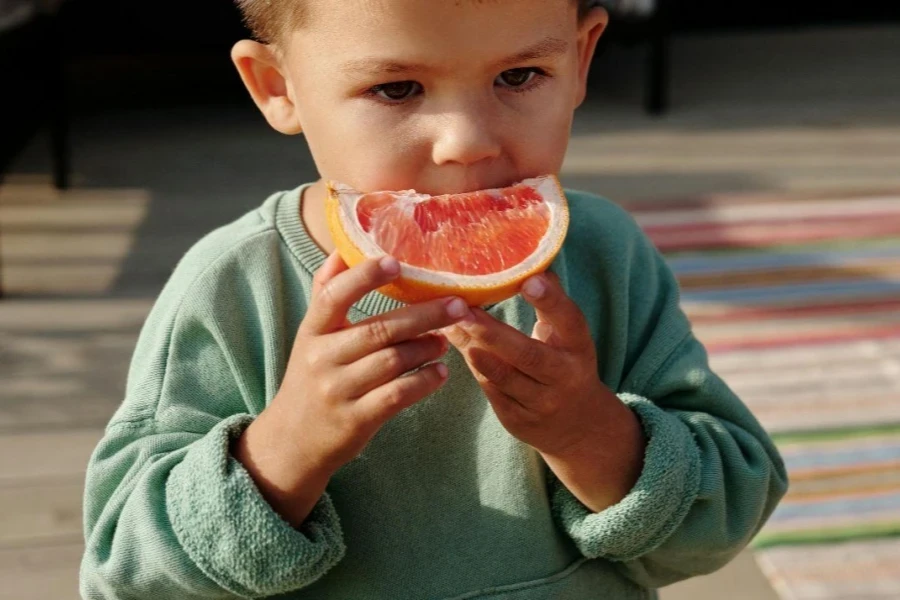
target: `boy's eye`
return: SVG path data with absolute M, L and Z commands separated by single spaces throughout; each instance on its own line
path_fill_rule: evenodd
M 497 84 L 507 87 L 514 88 L 521 87 L 532 81 L 535 76 L 539 74 L 539 70 L 532 68 L 518 68 L 505 71 L 500 74 L 497 79 Z
M 387 100 L 394 101 L 399 101 L 407 99 L 421 91 L 421 85 L 413 81 L 400 81 L 375 86 L 370 90 L 378 96 Z

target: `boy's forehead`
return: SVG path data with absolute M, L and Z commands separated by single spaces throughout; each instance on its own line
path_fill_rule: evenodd
M 455 15 L 459 17 L 495 17 L 500 13 L 507 19 L 515 20 L 535 11 L 558 14 L 573 4 L 570 0 L 303 0 L 308 4 L 307 23 L 313 22 L 317 17 L 327 23 L 348 18 L 363 20 L 374 26 L 387 26 L 400 20 L 412 21 L 416 17 L 445 17 Z
M 338 54 L 364 52 L 370 55 L 373 47 L 389 50 L 440 55 L 449 51 L 455 55 L 496 50 L 519 49 L 542 41 L 549 37 L 561 38 L 570 29 L 575 30 L 576 4 L 571 0 L 308 0 L 310 4 L 304 26 L 297 35 L 309 34 L 320 41 L 327 40 L 330 53 L 336 58 Z
M 378 11 L 400 6 L 413 7 L 419 6 L 432 7 L 439 5 L 462 8 L 468 6 L 493 6 L 502 5 L 513 6 L 525 4 L 527 0 L 298 0 L 319 8 L 336 8 L 347 7 L 353 10 L 363 10 Z M 540 0 L 545 4 L 551 4 L 556 0 Z

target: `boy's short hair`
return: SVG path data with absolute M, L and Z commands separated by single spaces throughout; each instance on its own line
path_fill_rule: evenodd
M 275 42 L 288 28 L 296 28 L 302 23 L 305 11 L 305 6 L 303 0 L 235 0 L 246 25 L 257 40 L 267 43 Z M 577 0 L 579 7 L 579 18 L 583 17 L 592 8 L 601 4 L 596 0 Z

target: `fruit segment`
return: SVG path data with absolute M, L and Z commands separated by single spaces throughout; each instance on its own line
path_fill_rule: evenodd
M 377 193 L 365 195 L 358 202 L 356 211 L 360 226 L 384 252 L 407 264 L 427 269 L 465 275 L 483 275 L 500 272 L 520 263 L 533 254 L 549 228 L 551 215 L 542 197 L 532 188 L 520 185 L 507 189 L 422 198 Z

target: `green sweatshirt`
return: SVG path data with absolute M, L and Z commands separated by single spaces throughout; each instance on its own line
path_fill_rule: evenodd
M 84 510 L 86 545 L 79 586 L 84 599 L 170 599 L 263 597 L 388 600 L 419 599 L 653 599 L 655 588 L 721 567 L 749 543 L 787 489 L 783 462 L 768 436 L 745 406 L 709 367 L 706 355 L 679 306 L 678 285 L 658 252 L 627 213 L 605 199 L 568 191 L 572 218 L 565 246 L 552 267 L 586 316 L 597 347 L 599 376 L 638 415 L 648 438 L 643 474 L 624 501 L 600 513 L 591 513 L 555 478 L 536 451 L 511 436 L 501 425 L 460 355 L 454 349 L 444 358 L 452 376 L 441 390 L 387 423 L 360 456 L 338 471 L 306 522 L 296 530 L 283 521 L 265 501 L 244 469 L 229 453 L 229 445 L 276 395 L 296 332 L 308 306 L 313 274 L 326 258 L 304 229 L 300 216 L 301 189 L 272 195 L 260 208 L 204 237 L 180 262 L 145 323 L 130 368 L 124 401 L 110 422 L 88 465 Z M 533 309 L 517 296 L 489 308 L 490 314 L 530 334 L 535 318 Z M 351 310 L 353 323 L 401 305 L 374 292 Z

